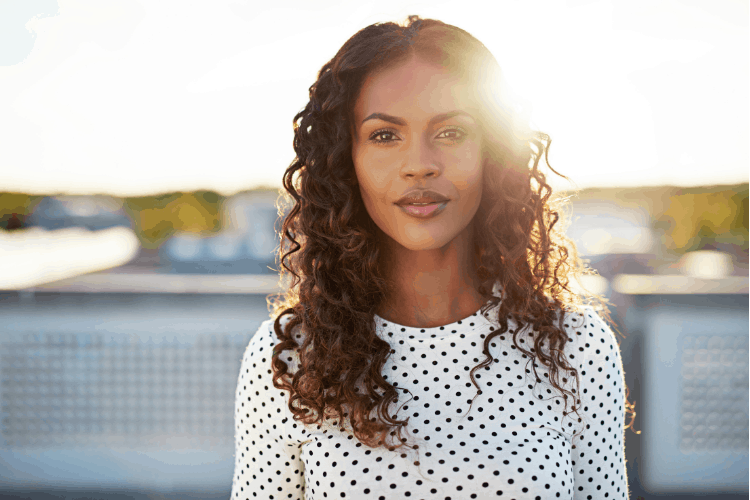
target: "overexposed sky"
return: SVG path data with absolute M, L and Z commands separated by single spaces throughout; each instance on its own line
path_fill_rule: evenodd
M 142 195 L 178 190 L 212 189 L 227 195 L 262 184 L 280 186 L 282 174 L 293 158 L 292 118 L 307 103 L 307 92 L 318 71 L 353 33 L 374 22 L 401 21 L 410 14 L 436 18 L 467 30 L 489 47 L 500 63 L 513 90 L 530 110 L 532 123 L 552 136 L 551 166 L 571 178 L 577 186 L 709 185 L 748 182 L 749 91 L 748 2 L 741 0 L 541 0 L 353 2 L 336 0 L 271 2 L 213 0 L 209 2 L 114 0 L 0 0 L 0 192 Z M 570 188 L 550 172 L 553 187 Z

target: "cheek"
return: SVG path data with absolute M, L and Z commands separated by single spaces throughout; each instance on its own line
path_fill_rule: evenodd
M 387 183 L 385 177 L 381 175 L 374 169 L 370 168 L 359 168 L 355 167 L 355 171 L 357 178 L 360 192 L 365 208 L 373 220 L 377 222 L 383 218 L 383 213 L 384 207 L 387 202 Z
M 383 166 L 373 155 L 369 155 L 365 152 L 355 153 L 353 156 L 355 171 L 363 199 L 369 199 L 375 202 L 385 200 L 389 185 L 388 169 Z
M 453 184 L 463 195 L 462 205 L 466 207 L 478 206 L 480 202 L 482 192 L 483 174 L 484 162 L 477 147 L 472 147 L 463 152 L 463 159 L 457 165 L 452 181 Z
M 467 183 L 464 189 L 461 206 L 461 220 L 465 219 L 469 220 L 473 219 L 481 203 L 483 189 L 482 191 L 481 175 L 476 180 L 476 182 Z

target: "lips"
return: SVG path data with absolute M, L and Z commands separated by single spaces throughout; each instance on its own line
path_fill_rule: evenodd
M 403 196 L 395 203 L 405 214 L 422 219 L 434 217 L 443 211 L 450 199 L 438 192 L 426 189 L 412 189 Z
M 398 205 L 401 210 L 408 215 L 419 218 L 430 218 L 435 216 L 442 212 L 447 205 L 448 201 L 440 203 L 416 204 L 410 204 Z
M 413 205 L 415 204 L 420 205 L 436 203 L 441 203 L 449 201 L 449 198 L 435 191 L 419 189 L 408 192 L 397 201 L 395 203 L 400 206 L 407 205 Z

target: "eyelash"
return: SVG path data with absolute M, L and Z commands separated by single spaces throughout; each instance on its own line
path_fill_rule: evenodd
M 388 129 L 382 129 L 374 132 L 369 138 L 371 142 L 378 144 L 383 144 L 393 142 L 393 140 L 378 140 L 374 138 L 378 136 L 384 134 L 390 134 L 394 136 L 396 135 L 394 132 Z M 461 135 L 455 138 L 448 138 L 453 144 L 463 139 L 467 134 L 463 129 L 455 127 L 441 130 L 440 134 L 447 132 L 459 132 Z

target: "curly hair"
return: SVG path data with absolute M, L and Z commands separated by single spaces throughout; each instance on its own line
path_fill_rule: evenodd
M 353 434 L 365 446 L 395 448 L 410 446 L 403 434 L 410 418 L 398 420 L 386 410 L 399 398 L 396 389 L 382 377 L 382 368 L 393 351 L 388 343 L 376 335 L 374 316 L 390 289 L 378 266 L 380 247 L 375 224 L 367 213 L 360 194 L 352 158 L 352 109 L 366 75 L 414 55 L 473 78 L 485 103 L 480 121 L 484 139 L 483 195 L 474 221 L 486 230 L 475 232 L 474 249 L 478 259 L 479 293 L 488 301 L 482 312 L 499 304 L 497 321 L 501 327 L 484 338 L 484 360 L 470 371 L 471 381 L 480 393 L 473 374 L 494 362 L 488 348 L 493 339 L 509 330 L 508 319 L 514 319 L 513 344 L 528 358 L 549 367 L 549 382 L 564 395 L 566 415 L 569 395 L 575 402 L 571 411 L 578 413 L 577 389 L 563 389 L 560 384 L 561 371 L 574 373 L 577 388 L 580 384 L 578 371 L 566 362 L 564 313 L 589 305 L 612 323 L 603 297 L 570 290 L 570 279 L 597 274 L 578 257 L 574 243 L 564 235 L 566 198 L 551 199 L 551 189 L 539 167 L 541 157 L 553 172 L 566 179 L 548 165 L 549 135 L 528 129 L 510 104 L 497 61 L 483 44 L 464 30 L 439 21 L 410 16 L 404 26 L 391 22 L 374 24 L 355 33 L 320 71 L 309 91 L 309 102 L 294 118 L 294 149 L 297 156 L 282 176 L 286 194 L 278 200 L 280 217 L 293 204 L 283 220 L 278 259 L 289 284 L 286 292 L 268 300 L 276 317 L 274 327 L 279 341 L 272 354 L 273 386 L 289 392 L 288 407 L 297 422 L 322 425 L 328 419 L 348 420 Z M 534 348 L 525 349 L 517 337 L 525 325 L 533 325 Z M 295 349 L 300 359 L 293 374 L 281 353 Z M 502 300 L 491 292 L 498 282 Z M 282 317 L 290 316 L 282 327 Z

